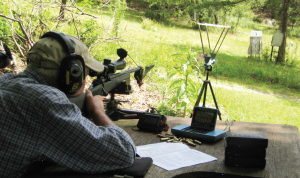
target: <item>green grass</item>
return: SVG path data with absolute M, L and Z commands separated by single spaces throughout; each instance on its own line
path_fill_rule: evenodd
M 271 44 L 272 36 L 277 28 L 265 26 L 260 24 L 251 24 L 253 29 L 239 27 L 229 32 L 222 45 L 216 58 L 217 62 L 214 66 L 209 78 L 211 81 L 216 94 L 218 104 L 225 119 L 248 122 L 272 123 L 293 125 L 299 127 L 300 125 L 298 118 L 300 110 L 300 101 L 295 99 L 300 99 L 300 64 L 298 56 L 300 55 L 298 33 L 298 27 L 288 33 L 293 34 L 292 38 L 287 38 L 287 44 L 293 41 L 293 46 L 287 48 L 287 56 L 288 60 L 285 64 L 277 65 L 269 61 L 269 56 L 271 52 Z M 122 40 L 116 41 L 104 42 L 96 45 L 90 52 L 91 56 L 101 61 L 105 58 L 111 58 L 114 62 L 118 57 L 115 51 L 121 47 L 127 50 L 130 56 L 127 59 L 127 68 L 135 67 L 135 62 L 144 67 L 154 63 L 156 65 L 147 75 L 145 82 L 150 84 L 147 89 L 150 91 L 157 91 L 166 98 L 170 98 L 175 94 L 167 92 L 168 85 L 172 79 L 168 79 L 171 69 L 179 67 L 187 61 L 171 56 L 177 53 L 183 53 L 190 50 L 197 53 L 196 59 L 202 52 L 199 30 L 191 28 L 191 25 L 172 20 L 167 23 L 149 22 L 142 19 L 143 13 L 136 11 L 126 11 L 125 17 L 121 22 L 119 30 Z M 253 30 L 263 30 L 263 55 L 249 57 L 247 53 L 250 40 L 249 34 Z M 95 36 L 98 32 L 104 37 L 110 37 L 111 28 L 107 28 L 111 25 L 112 14 L 104 9 L 97 20 L 98 26 L 88 33 Z M 155 106 L 168 115 L 172 115 L 176 114 L 173 103 L 168 103 L 168 99 L 156 101 Z M 209 36 L 212 50 L 213 49 L 221 33 L 220 29 L 216 29 L 209 27 Z M 78 26 L 79 30 L 89 27 L 90 23 L 85 21 L 91 18 L 82 17 Z M 58 29 L 65 33 L 75 35 L 76 31 L 73 26 L 65 26 L 64 28 Z M 209 52 L 206 33 L 202 31 L 205 51 Z M 207 106 L 214 107 L 211 96 L 207 95 Z M 231 88 L 217 85 L 220 84 L 227 86 L 234 86 Z M 192 108 L 195 103 L 190 103 L 188 107 Z M 190 76 L 196 80 L 197 76 Z M 203 83 L 199 80 L 199 87 Z M 204 69 L 200 66 L 202 74 Z M 102 32 L 105 26 L 106 32 Z M 203 79 L 206 77 L 200 75 Z
M 224 119 L 248 122 L 253 122 L 283 124 L 293 125 L 299 127 L 300 125 L 298 118 L 300 111 L 300 101 L 293 98 L 300 98 L 299 91 L 300 87 L 299 68 L 294 66 L 286 65 L 276 65 L 263 57 L 249 58 L 247 53 L 250 39 L 249 36 L 251 29 L 246 29 L 238 28 L 236 34 L 230 33 L 227 36 L 217 56 L 217 64 L 210 76 L 216 94 L 218 104 L 221 109 Z M 181 53 L 189 49 L 195 51 L 199 54 L 202 52 L 199 31 L 188 28 L 164 25 L 157 23 L 152 24 L 154 28 L 145 31 L 142 27 L 143 20 L 136 17 L 132 20 L 122 22 L 123 27 L 127 25 L 125 40 L 129 42 L 119 43 L 122 47 L 129 51 L 130 56 L 136 60 L 139 65 L 145 66 L 151 64 L 157 65 L 149 74 L 148 81 L 152 85 L 147 88 L 151 91 L 158 90 L 163 95 L 173 95 L 165 92 L 169 81 L 168 77 L 168 73 L 172 67 L 177 66 L 176 61 L 171 55 L 177 53 Z M 274 29 L 258 24 L 258 27 L 269 29 L 263 35 L 264 55 L 268 57 L 271 51 L 270 45 Z M 113 56 L 118 45 L 114 44 L 110 44 L 100 50 L 107 52 L 101 54 L 104 56 Z M 212 49 L 220 36 L 220 30 L 211 31 L 209 32 Z M 236 84 L 243 86 L 243 90 L 228 89 L 223 87 L 214 86 L 215 82 L 229 85 Z M 164 110 L 172 116 L 172 106 L 166 106 L 165 102 L 161 101 L 157 101 L 156 106 Z M 206 34 L 202 33 L 206 53 L 209 51 L 207 41 Z M 211 96 L 207 95 L 208 106 L 214 107 Z M 288 44 L 291 40 L 295 44 L 299 44 L 299 39 L 288 39 Z M 248 91 L 250 88 L 259 92 Z M 291 52 L 298 53 L 298 51 L 291 50 Z M 138 12 L 127 12 L 136 14 Z M 128 57 L 127 60 L 132 61 Z M 157 31 L 153 30 L 155 27 Z
M 220 110 L 221 110 L 223 120 L 233 120 L 247 122 L 271 123 L 278 124 L 284 124 L 289 125 L 300 126 L 300 121 L 297 119 L 300 113 L 299 106 L 300 100 L 296 100 L 291 98 L 286 98 L 286 96 L 278 96 L 271 93 L 266 93 L 259 91 L 250 89 L 246 87 L 241 87 L 240 85 L 232 84 L 231 85 L 227 83 L 224 88 L 224 82 L 217 82 L 213 81 L 212 84 Z M 214 103 L 209 91 L 207 98 L 208 103 L 205 105 L 209 106 L 214 107 Z

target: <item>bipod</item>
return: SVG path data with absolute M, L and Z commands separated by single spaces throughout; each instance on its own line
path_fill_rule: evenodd
M 151 111 L 143 112 L 144 111 L 133 110 L 122 108 L 120 108 L 117 106 L 123 102 L 130 102 L 128 101 L 123 101 L 116 99 L 115 98 L 115 93 L 110 93 L 111 97 L 110 99 L 106 100 L 105 99 L 106 104 L 105 107 L 105 111 L 107 115 L 111 120 L 116 121 L 120 119 L 139 119 L 143 117 L 146 113 L 155 113 L 154 109 L 151 109 Z
M 199 104 L 203 94 L 204 94 L 203 103 L 203 107 L 205 107 L 206 97 L 207 91 L 207 87 L 208 85 L 210 89 L 212 94 L 215 105 L 218 110 L 219 119 L 222 120 L 221 115 L 221 113 L 218 107 L 217 103 L 213 90 L 211 83 L 208 79 L 209 73 L 212 70 L 210 69 L 206 69 L 205 71 L 207 72 L 206 76 L 206 80 L 203 80 L 203 84 L 199 94 L 197 100 L 195 104 L 195 106 L 199 106 Z

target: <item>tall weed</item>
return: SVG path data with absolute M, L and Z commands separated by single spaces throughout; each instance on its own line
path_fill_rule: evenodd
M 176 59 L 180 64 L 180 66 L 174 66 L 168 76 L 171 80 L 167 87 L 167 92 L 166 93 L 170 95 L 171 99 L 169 100 L 169 104 L 174 106 L 179 113 L 184 117 L 186 116 L 186 113 L 190 113 L 192 109 L 191 105 L 195 103 L 199 89 L 199 83 L 200 83 L 198 79 L 195 80 L 195 76 L 192 75 L 197 75 L 200 73 L 200 69 L 196 66 L 199 66 L 196 57 L 196 53 L 188 51 L 190 52 L 186 52 L 179 54 L 173 54 L 172 56 L 176 58 Z
M 111 2 L 109 7 L 112 12 L 113 10 L 113 24 L 112 35 L 113 35 L 117 37 L 119 33 L 119 26 L 121 21 L 124 17 L 125 15 L 125 10 L 127 10 L 127 4 L 125 0 L 116 0 Z

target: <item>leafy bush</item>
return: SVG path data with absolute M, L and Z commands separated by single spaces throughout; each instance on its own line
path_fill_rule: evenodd
M 200 69 L 196 66 L 199 66 L 196 57 L 195 59 L 196 53 L 188 51 L 190 52 L 186 52 L 179 54 L 173 54 L 172 56 L 178 59 L 175 61 L 181 62 L 181 66 L 174 66 L 168 77 L 171 81 L 167 87 L 167 92 L 172 98 L 168 101 L 169 105 L 174 105 L 177 111 L 181 111 L 182 116 L 185 117 L 186 113 L 190 113 L 192 110 L 192 105 L 196 102 L 197 96 L 199 89 L 199 81 L 194 79 L 193 74 L 197 76 L 200 72 Z
M 10 45 L 11 43 L 11 42 L 7 36 L 8 35 L 10 34 L 10 28 L 6 21 L 4 21 L 6 20 L 1 18 L 0 21 L 0 40 L 4 42 L 5 44 Z

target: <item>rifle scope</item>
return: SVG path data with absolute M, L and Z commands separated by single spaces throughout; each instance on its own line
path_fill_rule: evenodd
M 120 58 L 112 63 L 111 60 L 112 59 L 104 59 L 103 66 L 104 64 L 104 69 L 103 73 L 100 73 L 104 76 L 108 76 L 108 75 L 116 73 L 117 70 L 121 70 L 125 68 L 126 66 L 126 61 L 124 60 L 127 56 L 127 51 L 125 49 L 121 48 L 120 47 L 117 51 L 117 54 Z M 98 75 L 98 73 L 90 70 L 90 76 L 93 77 Z

